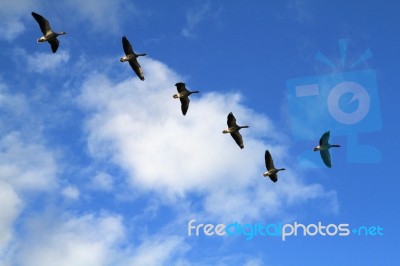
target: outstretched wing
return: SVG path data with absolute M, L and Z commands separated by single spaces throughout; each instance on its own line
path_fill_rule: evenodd
M 332 164 L 331 166 L 331 161 L 330 154 L 328 149 L 324 150 L 321 150 L 320 153 L 321 157 L 323 161 L 327 167 L 331 168 Z
M 140 65 L 136 59 L 134 60 L 129 61 L 129 63 L 131 67 L 137 75 L 141 80 L 144 80 L 144 74 Z
M 267 170 L 274 169 L 275 167 L 274 168 L 274 163 L 271 155 L 269 151 L 270 150 L 266 150 L 265 155 L 265 162 Z
M 56 52 L 59 46 L 59 42 L 57 38 L 53 38 L 48 41 L 50 43 L 53 54 L 54 53 Z
M 274 183 L 278 181 L 277 173 L 276 175 L 275 173 L 268 176 L 270 177 L 270 178 Z
M 124 36 L 123 35 L 122 40 L 123 48 L 126 55 L 133 54 L 133 49 L 130 43 L 126 37 Z
M 242 149 L 244 148 L 243 140 L 241 134 L 240 135 L 239 131 L 235 131 L 231 133 L 232 138 L 234 139 L 238 146 Z
M 319 144 L 320 146 L 328 144 L 330 135 L 330 131 L 328 131 L 324 133 L 320 139 Z
M 48 34 L 47 33 L 52 31 L 49 23 L 47 19 L 46 19 L 42 16 L 34 12 L 31 12 L 32 15 L 38 23 L 43 34 L 44 35 Z
M 233 127 L 237 125 L 236 122 L 236 118 L 234 116 L 232 112 L 231 111 L 228 115 L 227 119 L 227 123 L 228 127 Z
M 186 115 L 187 112 L 189 107 L 190 99 L 187 97 L 181 97 L 180 100 L 181 104 L 181 108 L 183 115 Z

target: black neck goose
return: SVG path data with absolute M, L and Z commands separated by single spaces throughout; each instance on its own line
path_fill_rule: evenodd
M 182 114 L 185 116 L 188 110 L 190 101 L 189 96 L 194 93 L 199 93 L 199 91 L 190 91 L 186 89 L 185 83 L 181 82 L 175 84 L 175 85 L 177 88 L 178 93 L 173 95 L 173 98 L 177 99 L 178 98 L 179 98 L 181 102 L 181 106 Z
M 42 32 L 44 36 L 41 37 L 37 39 L 37 42 L 45 42 L 47 41 L 51 46 L 52 51 L 54 54 L 57 50 L 59 46 L 59 42 L 57 38 L 57 36 L 66 34 L 66 32 L 57 32 L 59 33 L 52 31 L 52 30 L 49 23 L 47 19 L 46 19 L 42 16 L 34 12 L 30 13 L 38 23 Z
M 264 177 L 269 176 L 269 177 L 274 183 L 277 182 L 278 178 L 277 173 L 280 171 L 287 170 L 284 168 L 276 169 L 271 155 L 269 151 L 267 149 L 265 152 L 265 164 L 268 171 L 266 171 L 263 175 Z
M 227 122 L 228 128 L 224 130 L 223 131 L 224 134 L 230 133 L 232 137 L 240 148 L 243 149 L 244 147 L 243 140 L 241 135 L 239 132 L 240 129 L 245 128 L 249 128 L 249 126 L 238 126 L 236 123 L 236 119 L 231 111 L 228 115 L 227 120 Z
M 335 144 L 333 145 L 329 144 L 330 131 L 328 131 L 324 133 L 320 139 L 319 144 L 319 145 L 314 148 L 313 147 L 313 151 L 320 151 L 320 154 L 323 161 L 326 166 L 330 168 L 332 167 L 330 155 L 329 150 L 332 147 L 342 147 L 339 145 Z
M 120 62 L 123 62 L 128 61 L 131 67 L 137 75 L 141 80 L 145 80 L 144 75 L 141 67 L 137 60 L 137 57 L 142 56 L 146 56 L 146 54 L 145 53 L 137 54 L 134 52 L 132 47 L 130 43 L 127 38 L 123 35 L 122 40 L 123 48 L 126 56 L 120 58 Z

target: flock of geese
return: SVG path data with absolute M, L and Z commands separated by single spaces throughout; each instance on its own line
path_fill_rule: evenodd
M 53 53 L 56 53 L 59 46 L 58 36 L 67 34 L 64 32 L 55 32 L 52 30 L 48 20 L 42 16 L 34 12 L 30 13 L 38 23 L 43 34 L 43 36 L 37 39 L 37 42 L 48 42 L 50 45 Z M 143 71 L 137 59 L 138 57 L 147 55 L 144 53 L 138 54 L 134 52 L 131 44 L 124 35 L 122 38 L 122 44 L 125 55 L 124 57 L 120 58 L 120 62 L 124 62 L 128 61 L 130 66 L 139 78 L 143 81 L 145 80 Z M 238 146 L 242 149 L 244 148 L 243 138 L 239 131 L 241 128 L 250 128 L 246 125 L 242 126 L 237 125 L 235 117 L 231 111 L 227 117 L 227 122 L 228 128 L 222 131 L 225 134 L 230 134 Z M 333 145 L 329 144 L 330 131 L 326 131 L 319 140 L 319 145 L 314 148 L 313 151 L 319 151 L 324 164 L 328 167 L 332 167 L 329 150 L 332 147 L 340 147 L 340 145 Z M 189 96 L 194 93 L 199 93 L 199 91 L 189 91 L 183 82 L 179 82 L 175 84 L 177 88 L 178 93 L 173 95 L 173 98 L 180 99 L 181 105 L 181 110 L 183 115 L 186 115 L 190 104 Z M 277 173 L 287 169 L 283 168 L 275 168 L 273 160 L 269 150 L 265 150 L 265 163 L 267 170 L 263 175 L 264 177 L 268 176 L 273 182 L 277 182 L 278 178 Z

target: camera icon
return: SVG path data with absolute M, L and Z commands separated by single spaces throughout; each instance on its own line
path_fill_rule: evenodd
M 331 74 L 290 79 L 286 82 L 291 131 L 294 141 L 318 141 L 322 133 L 330 129 L 332 136 L 347 136 L 347 161 L 351 163 L 378 163 L 381 158 L 381 153 L 376 147 L 358 142 L 358 136 L 363 133 L 376 132 L 382 130 L 382 125 L 378 91 L 375 71 L 371 69 L 346 72 L 338 72 Z M 302 153 L 299 158 L 301 166 L 320 166 L 319 156 L 315 156 L 311 150 Z M 346 40 L 338 40 L 341 48 L 342 61 L 344 65 L 345 52 L 347 44 Z M 317 59 L 331 65 L 327 58 L 318 52 Z M 363 61 L 362 57 L 356 62 Z M 368 50 L 367 56 L 371 54 Z

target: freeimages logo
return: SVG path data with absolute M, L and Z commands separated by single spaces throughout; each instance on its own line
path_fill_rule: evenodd
M 318 140 L 323 132 L 330 130 L 332 135 L 347 136 L 347 160 L 351 163 L 379 163 L 381 156 L 380 151 L 373 146 L 358 143 L 358 137 L 359 133 L 375 132 L 382 129 L 378 90 L 375 71 L 371 69 L 343 72 L 337 72 L 333 74 L 305 77 L 287 80 L 287 88 L 291 130 L 293 139 L 299 141 Z M 301 153 L 300 162 L 303 166 L 314 166 L 321 165 L 318 157 L 313 155 L 311 149 Z M 339 40 L 339 44 L 341 59 L 341 67 L 347 66 L 346 62 L 347 40 Z M 351 70 L 372 56 L 372 52 L 368 48 L 356 61 L 349 66 Z M 325 56 L 320 51 L 316 55 L 316 59 L 336 70 L 335 65 Z

